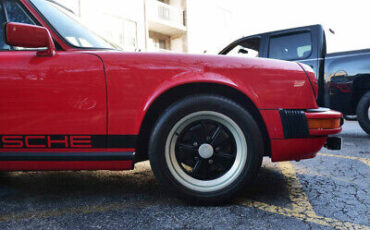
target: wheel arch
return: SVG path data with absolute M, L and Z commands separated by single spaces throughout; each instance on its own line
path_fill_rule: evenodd
M 186 83 L 175 86 L 162 92 L 147 106 L 145 115 L 140 125 L 139 134 L 137 142 L 136 157 L 136 161 L 142 161 L 148 159 L 148 144 L 151 133 L 155 123 L 166 108 L 168 108 L 171 104 L 188 96 L 198 94 L 211 94 L 225 97 L 236 102 L 245 108 L 255 118 L 258 125 L 262 132 L 265 145 L 265 154 L 270 155 L 271 151 L 270 144 L 270 140 L 264 120 L 257 107 L 249 97 L 240 91 L 228 85 L 218 83 L 199 82 L 195 83 Z

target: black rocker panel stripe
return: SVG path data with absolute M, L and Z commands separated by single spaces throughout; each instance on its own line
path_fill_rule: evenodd
M 120 161 L 133 160 L 135 153 L 133 152 L 73 152 L 16 152 L 18 153 L 12 152 L 0 152 L 0 161 Z
M 137 136 L 135 135 L 108 135 L 107 138 L 107 148 L 136 148 L 136 144 Z
M 93 148 L 135 148 L 136 144 L 137 136 L 135 135 L 44 135 L 0 135 L 0 148 L 22 149 L 49 148 L 67 148 L 71 149 L 76 148 L 82 148 L 86 149 Z

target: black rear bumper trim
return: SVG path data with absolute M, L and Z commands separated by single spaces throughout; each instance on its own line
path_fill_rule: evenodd
M 287 138 L 305 138 L 309 137 L 309 131 L 307 121 L 307 119 L 303 110 L 287 110 L 281 109 L 279 110 L 283 128 L 284 137 Z

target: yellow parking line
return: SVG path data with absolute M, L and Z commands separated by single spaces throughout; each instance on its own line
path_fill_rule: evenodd
M 341 229 L 345 230 L 350 229 L 365 229 L 370 230 L 370 226 L 361 225 L 335 219 L 316 215 L 302 186 L 291 163 L 289 162 L 284 162 L 279 164 L 283 174 L 287 182 L 287 186 L 289 193 L 289 197 L 292 202 L 292 208 L 281 207 L 264 203 L 259 201 L 245 200 L 237 203 L 238 204 L 268 212 L 295 218 L 303 221 L 331 227 L 337 229 Z M 150 205 L 158 204 L 158 202 L 140 202 L 124 203 L 117 202 L 100 205 L 96 205 L 71 208 L 66 208 L 51 210 L 38 210 L 21 213 L 13 213 L 1 216 L 0 217 L 0 222 L 5 222 L 15 220 L 22 220 L 32 218 L 45 218 L 56 217 L 66 215 L 71 215 L 96 213 L 119 210 L 134 207 L 146 207 Z
M 318 216 L 314 211 L 304 190 L 297 176 L 292 164 L 289 162 L 280 162 L 279 166 L 287 182 L 287 186 L 289 193 L 289 197 L 292 202 L 292 209 L 290 213 L 293 216 L 300 219 L 321 225 L 330 226 L 334 228 L 345 229 L 370 229 L 368 226 L 359 225 L 348 222 L 338 220 L 330 218 Z
M 254 201 L 245 201 L 239 204 L 244 205 L 249 207 L 256 208 L 268 212 L 286 216 L 298 219 L 303 221 L 331 227 L 335 229 L 351 230 L 354 229 L 362 230 L 366 230 L 370 229 L 370 227 L 368 226 L 356 224 L 325 217 L 318 216 L 315 214 L 309 213 L 303 213 L 294 211 L 291 209 L 267 204 L 262 202 Z
M 289 191 L 289 197 L 292 203 L 292 208 L 294 212 L 300 213 L 304 213 L 312 215 L 316 215 L 310 203 L 308 198 L 303 189 L 303 188 L 298 179 L 291 163 L 289 162 L 283 162 L 279 164 L 279 165 L 287 183 L 288 193 Z
M 268 212 L 286 216 L 298 219 L 303 221 L 331 227 L 337 229 L 349 230 L 350 229 L 370 229 L 370 226 L 361 225 L 326 217 L 318 216 L 314 211 L 310 203 L 308 198 L 303 189 L 302 185 L 301 185 L 293 167 L 290 162 L 283 162 L 278 164 L 287 182 L 287 188 L 289 193 L 289 197 L 292 202 L 292 209 L 288 208 L 272 205 L 257 201 L 248 200 L 239 202 L 240 205 L 244 205 L 252 208 L 256 208 Z
M 341 158 L 354 160 L 358 160 L 367 165 L 370 166 L 370 158 L 355 157 L 351 156 L 339 155 L 333 154 L 319 153 L 316 155 L 330 157 Z
M 370 159 L 359 159 L 359 160 L 370 167 Z

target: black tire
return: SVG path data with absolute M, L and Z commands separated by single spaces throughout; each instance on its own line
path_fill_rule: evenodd
M 229 99 L 214 95 L 194 95 L 172 104 L 160 117 L 152 132 L 149 144 L 149 157 L 152 169 L 163 188 L 172 191 L 175 195 L 192 203 L 211 204 L 220 204 L 229 201 L 233 196 L 254 179 L 261 165 L 264 149 L 263 138 L 258 126 L 251 114 L 242 107 Z M 199 148 L 195 150 L 183 148 L 186 144 L 177 144 L 187 138 L 199 141 Z M 188 161 L 195 161 L 193 168 L 189 171 L 178 163 L 181 157 Z M 176 127 L 184 126 L 187 122 L 191 128 L 185 127 L 181 132 L 186 134 L 177 134 Z M 221 130 L 223 141 L 219 135 L 215 135 L 217 131 L 213 131 L 212 125 L 217 126 L 216 130 Z M 215 182 L 216 186 L 202 187 L 205 182 L 211 183 Z M 201 147 L 213 146 L 200 154 Z M 210 144 L 200 141 L 205 135 Z M 220 153 L 226 148 L 231 150 L 228 154 Z M 182 178 L 180 174 L 187 175 L 188 181 Z M 241 131 L 242 135 L 236 135 L 235 129 Z M 220 117 L 220 122 L 212 120 L 214 115 L 216 120 Z M 234 176 L 226 177 L 236 170 Z M 211 159 L 206 157 L 208 153 L 212 155 Z M 230 152 L 234 160 L 230 160 Z M 183 152 L 191 151 L 190 155 Z M 194 180 L 195 188 L 191 187 Z M 175 146 L 172 152 L 170 146 Z M 228 126 L 229 122 L 235 126 Z M 196 169 L 197 164 L 202 165 Z M 221 185 L 216 184 L 217 179 Z M 188 123 L 193 119 L 194 123 Z M 211 174 L 217 176 L 211 178 Z M 176 143 L 171 145 L 165 143 Z M 211 138 L 210 133 L 214 134 Z
M 365 132 L 370 135 L 370 116 L 369 112 L 370 104 L 370 91 L 363 95 L 358 104 L 356 112 L 357 114 L 357 120 L 358 120 L 360 125 Z
M 345 120 L 352 121 L 357 121 L 357 116 L 355 115 L 345 115 L 343 116 Z

